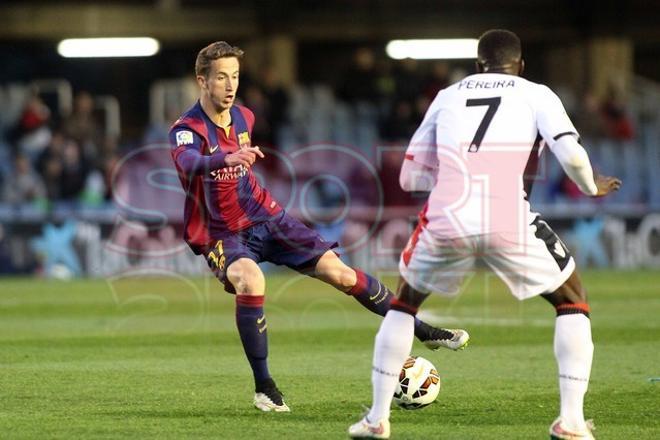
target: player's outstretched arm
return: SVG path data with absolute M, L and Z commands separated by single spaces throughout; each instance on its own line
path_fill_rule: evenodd
M 225 155 L 221 154 L 217 154 L 210 156 L 203 156 L 200 152 L 193 149 L 178 149 L 181 151 L 174 151 L 174 159 L 177 164 L 184 173 L 191 176 L 207 174 L 211 171 L 225 167 Z
M 604 176 L 594 172 L 591 165 L 587 152 L 577 141 L 573 136 L 563 136 L 552 145 L 551 149 L 556 156 L 569 178 L 577 185 L 584 194 L 595 197 L 602 197 L 620 188 L 621 184 L 621 180 L 615 177 Z

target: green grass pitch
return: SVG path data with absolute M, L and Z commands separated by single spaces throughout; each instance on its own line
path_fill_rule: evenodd
M 235 327 L 233 297 L 222 292 L 218 282 L 209 278 L 191 279 L 175 276 L 152 278 L 129 276 L 106 280 L 59 282 L 21 279 L 0 279 L 0 438 L 88 438 L 343 439 L 348 425 L 356 421 L 370 400 L 370 373 L 373 339 L 380 321 L 349 298 L 314 280 L 289 273 L 268 276 L 267 312 L 271 370 L 293 411 L 289 414 L 264 414 L 252 407 L 253 384 Z M 433 298 L 424 306 L 424 317 L 469 329 L 473 339 L 465 352 L 430 352 L 416 342 L 412 353 L 428 358 L 438 367 L 443 387 L 435 404 L 418 411 L 392 410 L 392 437 L 398 439 L 543 439 L 558 412 L 556 370 L 552 348 L 554 316 L 551 307 L 538 298 L 518 303 L 497 279 L 479 273 L 466 283 L 466 292 L 454 299 Z M 584 272 L 583 279 L 590 293 L 595 354 L 591 385 L 586 400 L 585 415 L 595 418 L 598 439 L 660 439 L 660 383 L 651 379 L 660 377 L 660 272 Z M 392 288 L 397 280 L 388 276 L 387 282 Z

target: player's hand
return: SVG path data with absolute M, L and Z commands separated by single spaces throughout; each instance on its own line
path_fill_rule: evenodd
M 601 197 L 606 195 L 613 191 L 615 191 L 619 189 L 622 183 L 620 179 L 613 177 L 597 174 L 594 179 L 598 191 L 594 197 Z
M 252 152 L 261 158 L 264 158 L 265 156 L 263 152 L 261 151 L 259 146 L 253 146 L 255 147 L 250 147 L 242 149 L 242 151 L 248 151 Z
M 264 154 L 263 153 L 258 146 L 241 149 L 233 153 L 227 154 L 225 157 L 225 164 L 231 167 L 241 165 L 248 168 L 256 161 L 257 157 L 264 158 Z

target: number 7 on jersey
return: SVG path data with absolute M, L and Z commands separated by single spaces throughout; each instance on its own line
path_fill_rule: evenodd
M 478 152 L 486 132 L 501 102 L 501 97 L 493 97 L 491 98 L 467 99 L 466 104 L 467 107 L 478 106 L 489 106 L 481 122 L 469 147 L 468 152 Z

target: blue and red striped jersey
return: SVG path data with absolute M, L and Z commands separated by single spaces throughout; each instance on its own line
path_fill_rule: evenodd
M 202 253 L 210 243 L 236 233 L 258 223 L 268 220 L 282 209 L 272 197 L 269 192 L 260 185 L 251 169 L 242 166 L 226 167 L 223 158 L 228 154 L 250 145 L 250 138 L 254 122 L 254 114 L 243 106 L 233 105 L 230 110 L 232 122 L 228 131 L 217 125 L 205 114 L 199 101 L 182 115 L 171 127 L 170 134 L 171 153 L 182 185 L 186 195 L 184 211 L 184 239 L 195 253 Z

